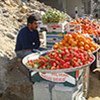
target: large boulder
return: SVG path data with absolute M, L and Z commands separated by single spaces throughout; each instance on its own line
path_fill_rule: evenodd
M 6 74 L 7 70 L 6 65 L 8 64 L 9 60 L 3 51 L 0 51 L 0 94 L 1 94 L 5 91 L 7 87 L 6 78 Z

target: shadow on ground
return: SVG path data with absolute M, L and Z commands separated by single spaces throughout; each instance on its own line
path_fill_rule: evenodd
M 21 64 L 21 61 L 19 61 L 15 58 L 11 60 L 8 64 L 6 68 L 7 68 L 6 77 L 5 75 L 7 87 L 3 94 L 1 94 L 0 100 L 32 100 L 33 96 L 32 88 L 32 84 L 29 80 L 28 76 L 28 72 L 25 67 Z
M 90 74 L 90 78 L 89 91 L 89 99 L 87 100 L 100 100 L 100 81 L 99 77 L 97 73 L 92 73 Z M 99 71 L 99 73 L 100 73 L 100 72 Z

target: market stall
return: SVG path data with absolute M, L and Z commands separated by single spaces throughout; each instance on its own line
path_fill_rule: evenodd
M 48 91 L 50 88 L 51 90 L 49 97 L 51 98 L 55 98 L 55 96 L 50 96 L 51 94 L 56 91 L 55 89 L 56 85 L 57 87 L 63 89 L 61 90 L 59 90 L 60 94 L 58 94 L 62 97 L 62 96 L 61 93 L 63 93 L 63 91 L 66 95 L 68 93 L 68 89 L 66 89 L 66 92 L 64 89 L 67 88 L 71 89 L 71 91 L 70 91 L 72 94 L 71 93 L 70 97 L 67 95 L 68 96 L 67 98 L 72 98 L 68 100 L 74 100 L 74 98 L 79 97 L 75 95 L 79 94 L 83 94 L 87 92 L 86 90 L 88 87 L 87 88 L 88 80 L 88 74 L 90 73 L 86 73 L 89 71 L 89 67 L 91 63 L 95 60 L 95 57 L 93 55 L 89 55 L 85 52 L 84 51 L 85 57 L 89 58 L 87 63 L 87 58 L 83 64 L 82 61 L 79 57 L 79 59 L 73 58 L 71 63 L 68 61 L 72 58 L 67 59 L 67 57 L 65 62 L 64 63 L 64 58 L 60 59 L 59 58 L 61 57 L 56 56 L 57 52 L 56 50 L 52 51 L 49 51 L 51 52 L 44 53 L 41 55 L 37 53 L 36 54 L 32 54 L 27 56 L 23 59 L 23 63 L 27 66 L 27 68 L 33 71 L 34 71 L 32 77 L 33 82 L 37 82 L 36 83 L 41 85 L 43 82 L 47 85 L 53 87 L 48 87 Z M 78 49 L 73 48 L 72 50 L 71 48 L 71 52 L 73 52 L 73 56 L 75 57 L 78 55 L 76 54 L 75 54 Z M 36 96 L 38 95 L 34 95 L 34 96 L 36 99 L 34 100 L 38 100 L 40 98 Z M 79 54 L 83 54 L 80 52 L 84 52 L 79 50 L 78 53 Z M 80 62 L 79 66 L 78 63 L 74 63 L 76 62 L 76 60 Z M 39 90 L 35 89 L 37 90 L 33 92 L 35 93 L 37 91 L 41 91 L 38 89 Z M 61 54 L 65 51 L 62 51 L 62 53 L 59 53 L 59 56 Z M 44 96 L 43 99 L 40 100 L 46 100 Z M 51 99 L 54 100 L 59 100 L 57 99 Z M 42 94 L 44 92 L 41 92 L 41 96 Z M 70 55 L 66 55 L 64 56 L 68 56 Z M 47 56 L 49 57 L 51 58 L 47 58 Z M 81 97 L 85 97 L 83 96 L 81 95 Z M 63 100 L 67 99 L 66 98 L 64 99 Z M 76 94 L 74 94 L 75 92 Z M 56 98 L 58 98 L 57 96 Z M 69 51 L 70 53 L 70 50 Z M 34 88 L 34 85 L 33 86 Z M 45 90 L 45 87 L 44 88 Z M 54 91 L 53 90 L 54 88 Z
M 68 22 L 66 17 L 65 17 L 64 13 L 57 12 L 56 10 L 53 11 L 48 11 L 43 17 L 43 21 L 47 26 L 47 32 L 46 36 L 47 46 L 47 50 L 28 55 L 24 58 L 22 62 L 31 72 L 31 80 L 36 84 L 33 84 L 33 86 L 34 100 L 85 100 L 85 97 L 87 97 L 89 80 L 89 76 L 90 66 L 95 60 L 96 56 L 93 55 L 98 52 L 100 47 L 98 44 L 96 44 L 90 34 L 94 33 L 91 35 L 96 37 L 100 35 L 100 29 L 99 25 L 94 23 L 89 20 L 85 19 L 78 19 Z

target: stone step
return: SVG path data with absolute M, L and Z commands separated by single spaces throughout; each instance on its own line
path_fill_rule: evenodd
M 77 86 L 73 87 L 68 87 L 61 84 L 57 85 L 56 84 L 52 90 L 52 100 L 73 100 L 72 97 L 74 93 L 77 89 Z
M 51 100 L 50 95 L 49 86 L 48 82 L 36 82 L 33 86 L 33 88 L 34 100 Z

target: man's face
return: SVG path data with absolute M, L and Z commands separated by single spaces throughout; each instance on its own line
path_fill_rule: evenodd
M 30 25 L 31 29 L 36 30 L 38 27 L 37 21 L 35 21 L 31 24 Z

